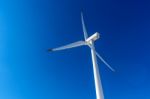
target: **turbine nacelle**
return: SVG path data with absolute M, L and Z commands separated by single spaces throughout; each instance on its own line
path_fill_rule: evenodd
M 100 38 L 100 34 L 97 32 L 95 33 L 91 36 L 85 40 L 85 42 L 90 43 L 91 41 L 95 41 Z

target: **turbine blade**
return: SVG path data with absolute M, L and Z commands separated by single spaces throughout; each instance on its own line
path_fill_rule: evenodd
M 83 31 L 84 35 L 84 36 L 85 41 L 88 37 L 87 31 L 86 28 L 84 21 L 83 14 L 81 12 L 81 18 Z
M 48 49 L 49 52 L 54 51 L 58 51 L 72 48 L 84 45 L 85 45 L 87 44 L 83 41 L 79 41 L 66 45 L 56 48 L 50 49 Z
M 95 52 L 96 56 L 108 67 L 111 71 L 115 72 L 115 69 L 112 68 L 101 56 L 96 50 Z M 87 45 L 92 49 L 93 49 L 91 45 Z
M 100 54 L 95 51 L 95 52 L 97 56 L 108 68 L 114 72 L 116 71 L 103 59 Z

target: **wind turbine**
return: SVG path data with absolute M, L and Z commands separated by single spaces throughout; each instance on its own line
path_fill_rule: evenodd
M 104 99 L 104 96 L 101 82 L 99 70 L 97 62 L 97 56 L 110 70 L 115 71 L 101 56 L 95 49 L 94 43 L 98 38 L 99 40 L 100 36 L 98 32 L 94 33 L 92 36 L 88 37 L 87 31 L 85 25 L 83 15 L 81 12 L 81 17 L 82 25 L 84 36 L 84 40 L 78 41 L 70 44 L 64 45 L 66 46 L 57 47 L 59 48 L 48 49 L 49 52 L 58 51 L 72 48 L 81 46 L 85 45 L 89 46 L 89 47 L 91 50 L 91 54 L 92 58 L 93 68 L 94 78 L 95 84 L 96 98 L 99 99 Z

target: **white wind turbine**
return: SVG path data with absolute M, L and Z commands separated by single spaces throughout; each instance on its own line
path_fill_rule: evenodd
M 57 48 L 49 49 L 47 50 L 51 52 L 56 51 L 58 51 L 72 48 L 81 46 L 85 45 L 89 46 L 90 50 L 91 48 L 91 53 L 93 65 L 93 69 L 94 77 L 95 85 L 96 95 L 97 99 L 104 99 L 103 91 L 100 77 L 99 70 L 97 63 L 97 56 L 110 70 L 115 71 L 101 56 L 101 55 L 97 53 L 94 46 L 94 42 L 98 39 L 99 39 L 100 36 L 98 32 L 94 33 L 92 36 L 88 37 L 88 36 L 85 25 L 83 17 L 83 15 L 81 12 L 82 29 L 83 27 L 84 37 L 84 42 L 83 40 L 79 41 L 69 44 L 68 44 L 64 46 L 59 47 Z

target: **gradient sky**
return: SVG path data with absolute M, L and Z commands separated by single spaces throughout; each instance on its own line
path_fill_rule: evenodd
M 96 32 L 100 32 L 101 38 L 95 42 L 96 49 L 110 65 L 115 68 L 116 72 L 112 72 L 98 59 L 99 68 L 105 97 L 105 99 L 150 99 L 149 91 L 150 93 L 150 42 L 150 2 L 145 0 L 88 0 L 90 1 L 84 0 L 0 0 L 0 99 L 95 99 L 95 94 L 91 56 L 89 47 L 83 47 L 75 48 L 70 50 L 48 53 L 47 49 L 74 42 L 75 41 L 84 39 L 82 31 L 80 13 L 83 12 L 89 36 Z

